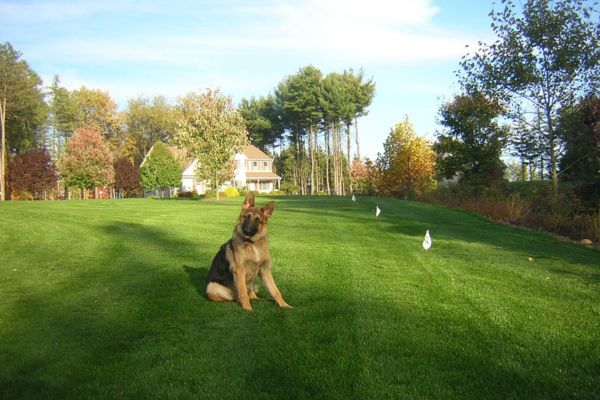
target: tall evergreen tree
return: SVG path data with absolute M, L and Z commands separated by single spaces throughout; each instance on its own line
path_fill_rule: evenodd
M 2 43 L 0 47 L 0 200 L 6 200 L 6 172 L 9 152 L 19 153 L 43 146 L 47 117 L 47 107 L 44 101 L 44 95 L 42 89 L 42 80 L 29 66 L 26 61 L 21 59 L 21 53 L 15 50 L 10 43 Z

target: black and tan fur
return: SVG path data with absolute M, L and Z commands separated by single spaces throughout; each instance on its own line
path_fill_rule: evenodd
M 245 310 L 252 310 L 250 299 L 257 299 L 255 281 L 256 277 L 260 276 L 266 288 L 280 307 L 290 307 L 284 300 L 274 281 L 272 274 L 272 261 L 269 253 L 267 231 L 269 218 L 272 216 L 275 205 L 273 200 L 260 209 L 256 207 L 253 193 L 249 192 L 244 201 L 241 213 L 233 232 L 232 238 L 222 246 L 214 258 L 206 281 L 205 292 L 207 299 L 214 301 L 238 301 Z

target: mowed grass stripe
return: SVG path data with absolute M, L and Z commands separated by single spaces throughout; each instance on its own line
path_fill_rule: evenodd
M 0 274 L 0 397 L 5 398 L 340 398 L 590 398 L 599 397 L 600 355 L 600 257 L 598 252 L 557 241 L 547 235 L 495 224 L 472 214 L 414 202 L 359 197 L 354 204 L 347 198 L 276 198 L 277 208 L 269 227 L 275 279 L 293 310 L 281 310 L 268 300 L 254 301 L 255 313 L 244 313 L 238 305 L 210 303 L 201 298 L 202 284 L 217 248 L 230 237 L 242 199 L 215 202 L 136 200 L 111 201 L 11 203 L 0 205 L 0 249 L 3 259 Z M 424 251 L 420 243 L 427 228 L 433 236 L 432 250 Z M 383 210 L 376 220 L 375 205 Z M 271 199 L 258 198 L 259 205 Z

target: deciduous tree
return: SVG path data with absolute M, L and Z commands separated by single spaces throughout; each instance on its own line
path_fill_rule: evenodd
M 196 174 L 200 180 L 207 180 L 211 186 L 217 190 L 217 199 L 219 186 L 224 182 L 233 178 L 233 156 L 242 151 L 248 144 L 248 136 L 243 118 L 234 107 L 230 97 L 222 95 L 219 91 L 207 90 L 200 94 L 191 93 L 179 100 L 177 124 L 177 128 L 174 133 L 174 138 L 177 144 L 186 151 L 188 155 L 198 159 Z
M 169 104 L 165 98 L 161 96 L 157 96 L 151 100 L 147 98 L 141 97 L 129 100 L 128 107 L 124 114 L 125 129 L 123 138 L 124 146 L 122 153 L 136 165 L 140 164 L 154 143 L 160 141 L 167 144 L 170 141 L 172 132 L 175 130 L 175 110 L 173 106 Z
M 114 182 L 114 173 L 112 155 L 109 144 L 100 132 L 97 126 L 86 126 L 78 129 L 68 141 L 64 152 L 59 159 L 58 166 L 60 174 L 64 181 L 65 186 L 71 188 L 78 188 L 84 191 L 83 197 L 87 199 L 87 190 L 110 185 Z
M 396 125 L 389 135 L 384 144 L 384 153 L 379 155 L 377 163 L 379 168 L 380 177 L 378 185 L 378 189 L 382 195 L 410 198 L 423 193 L 435 185 L 435 153 L 426 140 L 417 136 L 407 116 L 404 121 Z
M 439 170 L 444 177 L 453 178 L 458 173 L 463 181 L 475 187 L 489 186 L 497 186 L 502 182 L 504 165 L 500 159 L 501 153 L 507 141 L 508 128 L 499 123 L 498 119 L 502 114 L 503 109 L 498 101 L 488 98 L 482 94 L 473 94 L 469 95 L 458 95 L 453 100 L 442 105 L 440 112 L 440 123 L 447 128 L 438 134 L 438 141 L 435 146 L 438 157 Z
M 140 186 L 140 175 L 139 170 L 131 161 L 126 158 L 120 158 L 114 163 L 115 179 L 114 187 L 118 192 L 120 197 L 126 197 L 137 191 Z
M 536 115 L 541 110 L 544 124 L 541 128 L 546 139 L 546 146 L 550 153 L 550 166 L 553 185 L 556 191 L 558 180 L 558 151 L 559 143 L 556 131 L 559 109 L 575 103 L 576 98 L 588 92 L 598 90 L 600 71 L 600 47 L 598 43 L 600 35 L 600 19 L 598 13 L 584 0 L 526 0 L 519 11 L 514 0 L 503 0 L 503 10 L 491 12 L 492 22 L 491 26 L 498 39 L 490 44 L 481 42 L 476 52 L 464 58 L 462 64 L 462 83 L 467 91 L 482 91 L 511 104 L 516 108 L 529 111 L 530 115 Z M 521 112 L 512 114 L 517 118 L 529 115 Z
M 20 153 L 13 157 L 9 165 L 8 174 L 8 185 L 12 199 L 43 199 L 47 197 L 48 192 L 52 190 L 57 180 L 56 169 L 48 151 L 44 149 L 37 149 L 24 153 Z
M 156 142 L 140 167 L 141 185 L 145 190 L 157 190 L 162 199 L 165 190 L 175 188 L 181 186 L 181 180 L 182 168 L 181 163 L 169 150 L 165 144 L 161 142 Z

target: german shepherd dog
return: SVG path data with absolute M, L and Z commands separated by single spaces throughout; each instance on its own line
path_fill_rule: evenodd
M 268 291 L 280 307 L 291 307 L 284 300 L 272 277 L 272 263 L 268 247 L 267 226 L 269 218 L 272 216 L 275 205 L 273 200 L 260 209 L 255 206 L 255 201 L 253 193 L 249 191 L 243 203 L 241 213 L 233 232 L 232 238 L 222 246 L 214 258 L 205 284 L 205 295 L 208 300 L 215 301 L 238 301 L 244 310 L 252 310 L 250 299 L 258 299 L 256 292 L 255 279 L 259 274 Z

